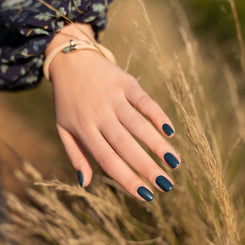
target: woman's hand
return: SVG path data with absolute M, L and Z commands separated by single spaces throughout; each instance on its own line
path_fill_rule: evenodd
M 138 143 L 132 135 L 136 136 L 140 140 L 167 165 L 173 168 L 179 167 L 180 159 L 172 147 L 161 134 L 168 137 L 174 134 L 173 126 L 169 119 L 161 109 L 147 94 L 139 85 L 135 79 L 95 51 L 87 50 L 82 50 L 67 54 L 61 53 L 56 56 L 50 66 L 50 73 L 52 81 L 54 94 L 57 128 L 61 139 L 74 168 L 77 170 L 81 185 L 88 186 L 92 177 L 92 169 L 86 157 L 85 150 L 89 151 L 104 171 L 134 196 L 142 200 L 152 201 L 153 195 L 150 188 L 132 169 L 161 191 L 170 191 L 173 186 L 173 181 L 153 160 Z M 142 116 L 144 115 L 151 120 L 155 127 Z

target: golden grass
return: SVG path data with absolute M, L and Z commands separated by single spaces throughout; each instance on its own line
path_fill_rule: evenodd
M 134 10 L 135 19 L 133 24 L 137 34 L 127 37 L 126 43 L 130 43 L 128 54 L 123 50 L 122 43 L 117 44 L 123 51 L 116 53 L 124 67 L 136 76 L 142 75 L 141 83 L 146 89 L 151 79 L 149 92 L 162 105 L 169 105 L 169 112 L 178 130 L 174 140 L 175 144 L 182 156 L 182 166 L 174 172 L 169 174 L 174 176 L 175 184 L 174 190 L 166 195 L 155 191 L 155 200 L 150 203 L 141 202 L 130 197 L 120 186 L 110 179 L 96 175 L 92 185 L 89 189 L 82 189 L 77 185 L 70 185 L 55 179 L 49 180 L 44 180 L 40 173 L 28 163 L 24 162 L 22 170 L 15 170 L 15 176 L 20 182 L 27 184 L 25 189 L 28 199 L 23 200 L 10 193 L 5 193 L 8 219 L 0 225 L 0 236 L 7 245 L 13 242 L 20 244 L 149 244 L 174 245 L 183 244 L 192 245 L 197 244 L 236 245 L 245 243 L 243 219 L 244 219 L 244 195 L 238 194 L 243 192 L 244 175 L 240 171 L 243 167 L 234 158 L 242 159 L 243 153 L 239 149 L 245 144 L 244 125 L 245 117 L 237 90 L 236 79 L 240 78 L 234 75 L 233 70 L 223 61 L 223 67 L 220 73 L 212 69 L 213 65 L 202 53 L 197 40 L 192 33 L 183 10 L 177 1 L 170 1 L 176 15 L 175 25 L 176 39 L 180 40 L 178 45 L 174 46 L 172 56 L 163 51 L 164 47 L 158 42 L 161 32 L 155 33 L 155 27 L 142 0 L 126 2 Z M 218 113 L 218 106 L 227 103 L 237 118 L 230 121 L 228 127 L 222 118 L 217 120 L 214 112 Z M 207 91 L 215 86 L 213 77 L 217 73 L 228 82 L 221 85 L 222 89 L 216 93 L 218 99 L 213 101 Z M 144 61 L 141 68 L 134 67 L 136 59 L 139 63 L 142 56 L 147 58 L 149 62 Z M 109 34 L 115 31 L 113 25 L 108 27 Z M 120 14 L 124 16 L 126 10 L 120 7 Z M 224 133 L 226 142 L 222 142 L 222 138 Z M 219 92 L 223 95 L 219 102 Z M 108 39 L 104 41 L 108 43 L 113 41 Z M 229 112 L 222 110 L 222 115 Z M 210 80 L 209 84 L 205 84 L 206 80 Z M 226 131 L 232 127 L 231 133 Z M 118 50 L 116 45 L 111 48 Z M 236 141 L 232 134 L 237 135 Z M 224 99 L 224 94 L 230 96 Z M 229 151 L 225 152 L 228 144 Z M 146 70 L 151 71 L 149 75 Z
M 245 71 L 245 51 L 243 39 L 241 29 L 240 24 L 236 7 L 235 2 L 234 0 L 228 0 L 229 3 L 231 8 L 234 19 L 236 29 L 237 37 L 239 43 L 241 55 L 240 54 L 241 68 L 242 66 L 244 73 Z
M 230 200 L 227 189 L 224 182 L 224 177 L 222 171 L 222 165 L 214 155 L 202 124 L 198 111 L 193 93 L 190 88 L 184 71 L 176 55 L 176 76 L 170 77 L 166 74 L 165 67 L 161 65 L 163 59 L 161 55 L 155 55 L 156 61 L 160 70 L 165 77 L 166 78 L 165 83 L 180 114 L 180 117 L 183 121 L 186 135 L 193 147 L 193 150 L 197 156 L 197 159 L 202 163 L 200 167 L 204 170 L 213 190 L 213 194 L 221 213 L 222 219 L 221 224 L 223 228 L 221 232 L 215 223 L 214 225 L 220 244 L 237 244 L 239 241 L 239 236 L 237 228 L 237 223 L 235 217 L 235 212 Z M 191 43 L 183 29 L 181 29 L 181 32 L 186 48 L 190 66 L 190 74 L 191 74 L 199 96 L 202 106 L 205 106 L 204 100 L 205 99 L 201 89 L 200 90 L 201 84 L 195 71 L 195 55 Z M 139 0 L 141 6 L 148 26 L 148 30 L 152 30 L 150 35 L 157 51 L 155 53 L 161 54 L 160 46 L 157 42 L 150 19 L 145 8 L 143 1 Z M 205 114 L 208 122 L 206 131 L 212 130 L 207 112 Z M 213 142 L 216 142 L 213 132 L 208 134 L 212 136 Z M 235 96 L 236 106 L 239 105 Z M 193 171 L 192 176 L 196 175 Z M 217 153 L 219 149 L 215 149 Z M 213 222 L 217 222 L 217 220 L 213 220 Z M 241 113 L 239 115 L 241 119 Z

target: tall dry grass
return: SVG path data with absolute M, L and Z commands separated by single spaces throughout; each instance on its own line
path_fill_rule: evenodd
M 143 87 L 163 106 L 176 124 L 177 134 L 173 140 L 182 157 L 182 167 L 170 174 L 175 180 L 175 188 L 171 193 L 163 194 L 155 191 L 155 200 L 150 203 L 140 202 L 127 195 L 123 189 L 110 179 L 97 175 L 88 191 L 75 185 L 70 185 L 55 179 L 45 181 L 40 174 L 31 164 L 24 162 L 22 170 L 15 170 L 17 180 L 26 185 L 25 190 L 28 197 L 25 201 L 10 193 L 5 193 L 6 205 L 4 212 L 8 212 L 8 219 L 0 225 L 0 236 L 5 244 L 164 244 L 172 245 L 185 244 L 201 244 L 236 245 L 245 243 L 244 226 L 244 198 L 243 191 L 244 177 L 242 163 L 244 143 L 244 122 L 245 118 L 237 87 L 237 81 L 241 79 L 226 62 L 213 45 L 214 58 L 210 59 L 204 55 L 202 44 L 193 34 L 184 11 L 176 0 L 172 1 L 170 6 L 159 2 L 152 11 L 142 0 L 118 2 L 112 12 L 112 18 L 123 16 L 132 8 L 131 21 L 119 28 L 120 21 L 108 26 L 109 38 L 104 37 L 104 42 L 110 45 L 119 36 L 111 33 L 134 29 L 134 35 L 125 36 L 112 47 L 120 64 L 136 76 Z M 165 8 L 167 18 L 157 12 L 160 7 Z M 218 76 L 228 83 L 213 84 Z M 171 16 L 169 27 L 163 24 Z M 235 119 L 226 121 L 232 113 Z M 170 34 L 165 30 L 172 30 Z M 145 58 L 142 62 L 141 57 Z M 216 89 L 215 93 L 211 94 Z

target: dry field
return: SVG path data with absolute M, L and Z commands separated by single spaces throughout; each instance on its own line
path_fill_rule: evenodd
M 245 244 L 244 216 L 245 154 L 245 87 L 244 83 L 245 61 L 243 42 L 234 2 L 229 1 L 234 17 L 234 27 L 238 35 L 228 44 L 237 59 L 237 63 L 230 62 L 223 50 L 211 39 L 200 40 L 194 35 L 185 12 L 177 0 L 165 1 L 142 1 L 116 0 L 110 11 L 108 28 L 102 37 L 102 43 L 113 51 L 120 66 L 136 77 L 144 88 L 162 107 L 174 123 L 177 133 L 171 142 L 181 155 L 183 164 L 176 171 L 168 172 L 175 182 L 175 189 L 166 195 L 155 191 L 155 200 L 150 203 L 141 202 L 131 197 L 119 186 L 98 169 L 89 188 L 81 189 L 76 182 L 75 176 L 59 145 L 52 148 L 57 136 L 41 136 L 28 127 L 20 129 L 36 137 L 24 137 L 27 143 L 13 145 L 15 141 L 5 136 L 5 141 L 11 142 L 12 148 L 25 158 L 35 162 L 22 161 L 19 167 L 13 168 L 4 192 L 5 201 L 0 210 L 5 216 L 0 223 L 0 243 L 7 244 L 62 244 L 66 245 L 91 244 L 118 244 L 201 245 L 234 245 Z M 49 170 L 47 162 L 49 157 L 61 162 L 51 168 L 56 169 L 62 165 L 61 169 L 48 175 Z M 47 101 L 51 101 L 51 93 L 42 91 L 50 90 L 49 85 L 41 89 L 41 95 L 45 94 Z M 1 94 L 3 102 L 11 104 L 17 100 Z M 40 145 L 32 155 L 28 155 L 28 145 Z M 41 166 L 36 163 L 41 156 L 47 154 L 47 158 L 40 158 L 47 163 Z M 1 116 L 10 113 L 0 110 Z M 54 126 L 52 119 L 47 126 Z M 32 119 L 28 118 L 23 125 L 27 124 Z M 15 186 L 21 187 L 19 191 L 15 191 Z M 1 127 L 7 128 L 8 123 L 6 119 L 6 124 Z M 16 162 L 17 155 L 11 159 Z M 16 95 L 23 99 L 24 95 Z M 70 174 L 65 178 L 65 172 Z M 20 122 L 24 118 L 15 120 Z M 162 164 L 152 155 L 158 163 Z M 10 106 L 12 113 L 14 109 Z

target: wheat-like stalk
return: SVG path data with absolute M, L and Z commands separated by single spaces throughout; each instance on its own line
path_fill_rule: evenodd
M 239 43 L 241 54 L 240 56 L 241 66 L 243 70 L 244 73 L 245 71 L 245 51 L 243 39 L 242 34 L 241 28 L 240 24 L 236 7 L 235 2 L 234 0 L 228 0 L 229 3 L 231 8 L 234 19 L 237 34 L 237 38 Z
M 230 69 L 226 64 L 223 71 L 227 82 L 229 87 L 230 96 L 232 103 L 233 108 L 235 112 L 236 117 L 238 122 L 239 133 L 244 143 L 245 143 L 245 117 L 244 110 L 242 110 L 241 104 L 239 100 L 239 97 L 237 89 L 237 85 L 234 77 Z
M 222 239 L 221 244 L 236 245 L 239 241 L 239 235 L 235 218 L 235 213 L 226 187 L 224 183 L 224 177 L 221 168 L 220 163 L 215 157 L 205 134 L 196 105 L 193 94 L 187 82 L 187 80 L 177 56 L 176 60 L 178 78 L 171 79 L 166 71 L 162 61 L 164 57 L 161 55 L 161 51 L 148 14 L 144 5 L 143 0 L 138 0 L 141 7 L 144 18 L 148 26 L 148 30 L 150 30 L 150 35 L 156 50 L 154 53 L 158 53 L 160 55 L 154 56 L 160 70 L 165 78 L 165 83 L 175 103 L 177 108 L 180 112 L 181 117 L 184 122 L 184 126 L 186 130 L 186 134 L 188 138 L 193 146 L 193 149 L 201 162 L 201 167 L 203 167 L 214 191 L 214 196 L 220 209 L 223 218 L 224 230 L 223 234 L 217 235 Z M 188 99 L 189 103 L 188 104 L 189 108 L 184 105 L 183 97 Z M 178 93 L 181 88 L 183 95 Z M 222 236 L 227 234 L 226 239 Z M 178 89 L 174 89 L 177 85 Z M 190 52 L 190 49 L 186 50 Z

